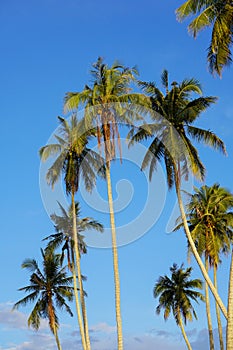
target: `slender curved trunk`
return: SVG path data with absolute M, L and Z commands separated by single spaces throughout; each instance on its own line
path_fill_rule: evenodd
M 177 197 L 180 209 L 182 221 L 183 221 L 185 233 L 191 248 L 194 256 L 200 268 L 204 278 L 208 285 L 215 299 L 224 315 L 227 320 L 227 316 L 228 317 L 226 308 L 223 303 L 218 293 L 211 280 L 199 255 L 194 242 L 191 235 L 188 225 L 184 208 L 181 193 L 180 186 L 180 182 L 175 163 L 174 166 L 175 178 L 175 182 Z
M 76 306 L 76 310 L 78 321 L 80 332 L 83 349 L 84 350 L 86 350 L 86 341 L 84 332 L 83 323 L 80 307 L 79 300 L 78 289 L 76 273 L 75 266 L 75 261 L 73 253 L 73 251 L 71 252 L 72 256 L 72 273 L 74 289 L 75 302 Z
M 220 350 L 224 350 L 223 334 L 221 320 L 220 311 L 217 303 L 215 301 L 216 313 L 217 320 L 218 326 L 218 332 L 219 336 Z M 214 285 L 217 290 L 217 267 L 214 263 L 213 272 L 214 270 Z
M 228 298 L 228 320 L 227 324 L 226 341 L 226 350 L 233 350 L 233 250 L 232 252 L 231 261 L 230 274 L 229 279 Z
M 53 305 L 52 301 L 51 292 L 49 292 L 48 297 L 48 310 L 49 322 L 50 328 L 51 330 L 54 335 L 56 342 L 58 350 L 62 350 L 62 348 L 59 339 L 58 334 L 57 327 L 55 323 L 55 317 Z
M 106 169 L 106 175 L 107 185 L 108 197 L 110 216 L 111 225 L 112 239 L 113 264 L 114 273 L 115 291 L 115 298 L 116 316 L 117 330 L 118 350 L 123 350 L 123 346 L 122 323 L 121 315 L 120 302 L 120 281 L 119 277 L 118 260 L 117 244 L 116 235 L 115 222 L 113 205 L 112 192 L 111 180 L 110 171 L 110 162 L 107 162 Z
M 182 334 L 188 349 L 191 350 L 192 350 L 192 348 L 187 336 L 184 328 L 182 320 L 180 315 L 179 313 L 178 318 L 179 326 L 181 329 Z
M 78 244 L 77 227 L 76 215 L 75 204 L 74 192 L 73 189 L 71 195 L 72 199 L 72 203 L 73 223 L 73 235 L 74 247 L 76 264 L 79 283 L 79 290 L 80 294 L 81 304 L 83 319 L 84 330 L 86 345 L 86 350 L 90 350 L 91 349 L 90 342 L 88 326 L 88 322 L 87 317 L 85 304 L 83 287 L 81 271 L 80 260 L 80 256 Z
M 62 350 L 62 348 L 59 340 L 58 333 L 56 328 L 55 326 L 54 333 L 54 334 L 57 346 L 58 350 Z
M 209 291 L 209 288 L 207 282 L 205 282 L 205 298 L 206 308 L 207 320 L 209 336 L 210 350 L 214 350 L 214 343 L 213 332 L 211 316 L 210 309 Z M 208 257 L 206 254 L 205 259 L 205 267 L 208 274 Z

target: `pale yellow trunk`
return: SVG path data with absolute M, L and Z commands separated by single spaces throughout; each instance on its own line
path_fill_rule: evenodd
M 56 327 L 55 327 L 54 331 L 54 335 L 55 337 L 58 350 L 62 350 L 62 348 L 59 340 L 58 333 Z
M 79 300 L 78 289 L 76 273 L 75 266 L 75 262 L 73 258 L 72 261 L 72 271 L 74 290 L 75 302 L 76 306 L 76 310 L 79 326 L 83 350 L 86 350 L 86 343 L 84 331 L 83 324 L 80 307 Z
M 72 203 L 73 223 L 73 234 L 74 248 L 76 264 L 77 272 L 79 283 L 79 290 L 80 294 L 81 304 L 83 319 L 84 330 L 85 338 L 86 350 L 91 350 L 89 334 L 87 317 L 85 304 L 83 287 L 81 271 L 80 258 L 78 243 L 77 227 L 76 216 L 75 205 L 74 192 L 72 192 Z
M 123 345 L 122 324 L 121 316 L 120 301 L 120 281 L 119 279 L 118 260 L 117 244 L 116 237 L 115 222 L 113 206 L 112 191 L 111 183 L 110 170 L 110 166 L 111 165 L 107 164 L 106 169 L 106 175 L 107 185 L 108 197 L 110 216 L 111 225 L 112 239 L 113 264 L 114 271 L 115 293 L 115 300 L 116 316 L 117 330 L 118 350 L 123 350 Z
M 233 350 L 233 253 L 232 251 L 231 261 L 230 274 L 229 279 L 228 298 L 228 320 L 227 324 L 226 341 L 226 350 Z
M 209 291 L 209 288 L 207 282 L 205 282 L 205 298 L 206 308 L 207 320 L 209 336 L 210 350 L 214 350 L 214 343 L 213 332 L 211 316 L 210 309 Z M 208 257 L 205 257 L 205 265 L 207 273 L 208 273 Z
M 179 325 L 181 329 L 182 334 L 188 349 L 191 350 L 192 350 L 192 348 L 186 334 L 183 324 L 180 314 L 178 317 Z
M 200 268 L 204 278 L 208 285 L 214 297 L 225 317 L 227 320 L 227 311 L 219 295 L 210 278 L 201 259 L 199 254 L 198 253 L 195 245 L 191 235 L 187 221 L 185 212 L 182 200 L 180 189 L 178 176 L 176 170 L 176 176 L 175 174 L 176 180 L 176 191 L 182 219 L 186 235 L 194 256 Z
M 219 308 L 217 303 L 215 301 L 216 311 L 216 312 L 218 327 L 219 340 L 220 346 L 220 350 L 224 350 L 223 334 L 222 329 L 221 319 L 220 312 Z M 217 268 L 215 264 L 214 265 L 214 285 L 217 290 Z

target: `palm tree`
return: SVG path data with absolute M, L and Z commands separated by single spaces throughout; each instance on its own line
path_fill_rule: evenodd
M 50 216 L 55 225 L 55 229 L 57 233 L 52 234 L 43 240 L 50 240 L 46 248 L 47 249 L 56 249 L 62 246 L 61 262 L 63 262 L 64 256 L 66 252 L 68 266 L 72 273 L 73 278 L 76 282 L 76 276 L 74 267 L 75 265 L 75 258 L 73 236 L 73 217 L 72 204 L 68 209 L 68 213 L 62 205 L 58 202 L 59 207 L 62 215 L 60 216 L 53 214 Z M 93 219 L 88 217 L 80 218 L 81 211 L 80 206 L 78 202 L 76 202 L 75 205 L 77 228 L 77 230 L 79 249 L 80 254 L 86 254 L 87 252 L 86 244 L 84 240 L 84 236 L 80 233 L 89 230 L 95 230 L 103 233 L 103 227 L 100 223 Z M 76 303 L 76 308 L 78 320 L 79 324 L 82 324 L 82 318 L 80 310 L 79 303 Z M 81 337 L 85 344 L 85 337 L 83 329 L 82 330 Z M 75 293 L 76 300 L 79 300 L 77 289 Z M 84 278 L 82 275 L 82 279 Z
M 193 92 L 202 95 L 202 91 L 200 83 L 194 79 L 184 79 L 181 83 L 173 82 L 169 91 L 168 71 L 164 70 L 162 74 L 162 84 L 165 89 L 165 95 L 157 87 L 155 83 L 139 82 L 140 86 L 150 97 L 153 110 L 151 113 L 151 124 L 145 124 L 138 128 L 132 128 L 129 134 L 130 141 L 129 146 L 136 142 L 153 138 L 144 158 L 142 165 L 142 170 L 149 166 L 149 172 L 151 177 L 158 161 L 164 160 L 167 177 L 167 181 L 169 188 L 175 187 L 185 232 L 192 251 L 205 279 L 225 316 L 227 319 L 227 311 L 210 278 L 198 253 L 190 232 L 187 221 L 181 194 L 181 182 L 182 178 L 187 179 L 190 173 L 194 174 L 198 179 L 203 180 L 205 173 L 205 169 L 200 159 L 196 148 L 193 146 L 189 137 L 198 142 L 202 142 L 214 148 L 226 153 L 224 144 L 213 132 L 193 126 L 193 124 L 200 114 L 216 101 L 216 97 L 199 97 L 195 99 L 191 99 Z
M 177 324 L 181 329 L 182 333 L 188 349 L 191 350 L 191 346 L 186 335 L 182 320 L 183 319 L 185 324 L 189 321 L 193 321 L 193 316 L 197 319 L 196 313 L 192 305 L 192 300 L 198 303 L 198 300 L 204 300 L 203 294 L 199 292 L 194 289 L 202 289 L 202 281 L 199 279 L 190 279 L 192 268 L 183 269 L 183 263 L 179 269 L 177 264 L 172 264 L 174 265 L 170 268 L 171 274 L 171 279 L 167 275 L 163 276 L 160 276 L 154 287 L 153 293 L 155 298 L 159 297 L 159 303 L 156 309 L 156 313 L 160 314 L 161 310 L 164 309 L 164 318 L 166 321 L 172 311 L 174 317 Z
M 61 257 L 63 261 L 65 251 L 67 253 L 67 257 L 68 267 L 71 268 L 74 262 L 71 256 L 74 256 L 73 241 L 72 237 L 73 235 L 73 217 L 72 206 L 68 207 L 68 211 L 58 202 L 59 207 L 62 215 L 61 216 L 54 214 L 50 216 L 55 225 L 54 225 L 56 232 L 55 234 L 52 234 L 43 240 L 49 240 L 48 248 L 56 249 L 62 246 L 62 252 Z M 89 230 L 94 230 L 99 232 L 103 232 L 104 228 L 102 224 L 90 217 L 80 218 L 81 212 L 80 205 L 77 201 L 75 204 L 76 217 L 77 227 L 77 231 L 79 246 L 79 250 L 81 254 L 87 254 L 87 249 L 83 234 L 80 233 Z
M 40 321 L 42 317 L 48 319 L 50 328 L 55 337 L 58 350 L 62 350 L 58 335 L 59 321 L 56 310 L 56 306 L 60 309 L 65 309 L 72 317 L 73 315 L 69 306 L 65 300 L 72 301 L 74 288 L 69 285 L 72 283 L 72 277 L 67 277 L 66 268 L 60 266 L 60 255 L 55 254 L 53 250 L 47 250 L 45 253 L 41 248 L 41 252 L 43 259 L 43 267 L 42 272 L 35 259 L 26 259 L 21 266 L 32 272 L 30 279 L 30 284 L 27 286 L 19 289 L 19 291 L 23 291 L 29 294 L 14 304 L 13 310 L 18 308 L 18 307 L 27 305 L 29 303 L 37 301 L 28 319 L 28 326 L 32 326 L 36 330 L 38 330 L 40 326 Z
M 104 154 L 106 166 L 106 174 L 108 198 L 112 237 L 113 265 L 114 272 L 115 290 L 116 317 L 118 341 L 118 350 L 123 350 L 122 323 L 120 305 L 120 284 L 118 262 L 117 239 L 116 235 L 115 220 L 113 204 L 110 166 L 112 161 L 115 157 L 116 151 L 115 141 L 117 141 L 120 150 L 120 144 L 119 123 L 132 124 L 132 119 L 134 112 L 130 110 L 129 105 L 133 102 L 138 103 L 145 98 L 142 94 L 135 94 L 131 92 L 130 83 L 135 79 L 134 76 L 137 72 L 135 68 L 126 68 L 116 61 L 111 67 L 103 63 L 103 58 L 98 58 L 97 62 L 93 64 L 93 68 L 91 72 L 93 78 L 93 82 L 92 86 L 85 86 L 83 91 L 74 93 L 70 92 L 66 94 L 64 108 L 65 112 L 75 110 L 77 111 L 81 105 L 85 105 L 85 124 L 87 128 L 91 128 L 95 125 L 97 132 L 98 145 L 101 149 L 101 142 L 103 142 Z
M 228 0 L 188 0 L 176 10 L 177 17 L 180 22 L 191 15 L 197 15 L 191 22 L 188 27 L 189 31 L 195 38 L 199 32 L 207 27 L 212 27 L 212 34 L 207 56 L 210 71 L 212 73 L 216 72 L 221 77 L 223 67 L 228 65 L 232 62 L 231 53 L 231 46 L 233 38 L 232 30 L 233 20 L 233 6 L 232 1 Z
M 220 253 L 228 254 L 230 250 L 233 233 L 232 220 L 232 212 L 228 211 L 233 207 L 233 195 L 227 190 L 219 186 L 219 184 L 214 184 L 212 187 L 203 186 L 199 189 L 195 187 L 195 193 L 191 196 L 191 200 L 187 207 L 187 215 L 189 227 L 198 252 L 200 256 L 204 255 L 206 267 L 207 271 L 209 266 L 214 268 L 214 285 L 217 290 L 217 268 L 220 262 L 221 264 Z M 209 326 L 210 342 L 211 348 L 214 348 L 213 341 L 213 337 L 210 313 L 208 290 L 207 283 L 205 287 L 206 293 L 207 317 Z M 220 344 L 220 349 L 224 350 L 221 320 L 218 306 L 216 302 L 216 310 Z
M 42 160 L 45 161 L 49 158 L 57 154 L 57 158 L 47 172 L 47 181 L 53 187 L 63 172 L 65 183 L 67 194 L 71 194 L 72 218 L 73 236 L 74 248 L 80 295 L 83 318 L 83 324 L 79 324 L 84 350 L 90 350 L 90 341 L 88 329 L 88 324 L 84 296 L 81 274 L 79 242 L 79 237 L 77 234 L 77 223 L 75 199 L 75 194 L 78 190 L 81 176 L 83 179 L 87 190 L 90 192 L 95 185 L 97 173 L 104 177 L 104 168 L 102 158 L 96 153 L 88 148 L 87 144 L 91 136 L 95 135 L 95 131 L 92 129 L 86 130 L 84 127 L 82 122 L 78 122 L 76 116 L 73 115 L 70 121 L 70 125 L 64 118 L 58 117 L 61 124 L 59 131 L 59 135 L 54 135 L 58 143 L 46 145 L 40 149 L 40 155 Z M 77 289 L 76 272 L 73 270 L 74 282 L 74 288 Z M 76 302 L 77 314 L 79 307 L 76 293 Z M 83 325 L 84 329 L 85 339 L 83 335 Z

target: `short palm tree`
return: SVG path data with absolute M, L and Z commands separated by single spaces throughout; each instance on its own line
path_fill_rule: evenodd
M 183 178 L 187 179 L 190 173 L 194 174 L 198 179 L 203 180 L 205 173 L 205 169 L 199 157 L 197 150 L 193 145 L 190 138 L 197 142 L 201 142 L 221 151 L 226 154 L 224 143 L 213 133 L 209 130 L 202 129 L 193 125 L 197 118 L 212 104 L 216 102 L 216 97 L 205 97 L 201 96 L 195 99 L 191 97 L 195 93 L 202 96 L 202 91 L 200 83 L 194 79 L 184 79 L 181 83 L 173 82 L 169 91 L 168 71 L 164 70 L 161 77 L 162 83 L 165 90 L 165 94 L 157 88 L 155 83 L 139 82 L 144 92 L 150 96 L 152 108 L 151 117 L 151 123 L 145 124 L 138 128 L 132 128 L 128 136 L 130 139 L 129 145 L 139 142 L 146 139 L 152 139 L 143 161 L 142 166 L 142 171 L 149 166 L 150 179 L 156 167 L 157 162 L 164 160 L 168 186 L 171 188 L 175 185 L 178 201 L 186 235 L 192 251 L 205 279 L 224 314 L 227 318 L 227 311 L 208 274 L 194 244 L 187 222 L 181 194 L 181 181 Z
M 118 341 L 118 350 L 123 350 L 122 324 L 120 305 L 120 284 L 118 262 L 117 242 L 112 194 L 111 175 L 110 169 L 111 161 L 115 158 L 116 150 L 115 144 L 116 139 L 120 150 L 120 140 L 119 127 L 120 123 L 128 124 L 132 124 L 132 120 L 135 110 L 132 112 L 130 108 L 130 103 L 138 104 L 146 98 L 141 94 L 132 93 L 130 85 L 135 79 L 137 72 L 135 68 L 127 68 L 117 62 L 110 67 L 104 63 L 102 58 L 98 58 L 97 62 L 93 64 L 93 68 L 91 72 L 93 79 L 93 83 L 90 87 L 86 85 L 83 91 L 74 93 L 70 92 L 66 94 L 64 108 L 65 111 L 77 111 L 80 106 L 85 106 L 85 124 L 88 129 L 96 126 L 98 143 L 100 149 L 103 142 L 104 155 L 106 166 L 106 174 L 108 197 L 112 237 L 113 265 L 114 270 L 115 292 L 116 314 Z
M 47 181 L 53 187 L 63 173 L 64 175 L 65 185 L 67 194 L 71 195 L 72 214 L 73 224 L 72 223 L 74 248 L 76 265 L 78 278 L 83 319 L 83 325 L 79 324 L 84 350 L 90 350 L 90 341 L 88 329 L 88 323 L 87 319 L 83 288 L 82 284 L 80 260 L 79 241 L 79 237 L 77 234 L 77 222 L 75 200 L 75 193 L 79 190 L 80 180 L 82 176 L 87 190 L 91 191 L 95 185 L 97 173 L 104 177 L 104 168 L 102 158 L 96 153 L 87 147 L 88 140 L 96 133 L 93 129 L 86 130 L 84 127 L 82 122 L 79 122 L 74 114 L 71 118 L 70 123 L 63 118 L 59 117 L 60 124 L 59 135 L 55 135 L 57 143 L 44 146 L 40 150 L 40 154 L 42 161 L 46 161 L 50 157 L 57 155 L 57 158 L 47 172 Z M 77 289 L 77 284 L 76 279 L 74 276 L 74 288 Z M 75 297 L 77 311 L 79 301 Z M 75 270 L 72 275 L 76 276 Z
M 197 15 L 191 22 L 188 27 L 189 30 L 194 37 L 202 30 L 207 27 L 212 27 L 212 34 L 207 57 L 209 66 L 211 73 L 215 72 L 221 77 L 223 67 L 228 65 L 232 62 L 231 53 L 231 46 L 233 38 L 232 30 L 233 20 L 233 6 L 232 1 L 228 0 L 188 0 L 176 10 L 178 20 L 182 21 L 183 20 L 191 15 Z
M 38 330 L 40 326 L 40 322 L 41 318 L 48 319 L 50 328 L 55 337 L 58 350 L 61 350 L 61 345 L 58 336 L 59 320 L 57 314 L 56 307 L 60 309 L 65 309 L 72 317 L 73 315 L 69 306 L 65 300 L 72 301 L 73 297 L 72 277 L 67 277 L 66 267 L 62 268 L 60 264 L 60 255 L 55 254 L 53 250 L 47 250 L 46 252 L 41 249 L 43 261 L 43 270 L 40 269 L 35 259 L 26 259 L 21 266 L 32 272 L 30 279 L 30 283 L 28 286 L 18 289 L 29 294 L 27 296 L 15 303 L 13 309 L 35 302 L 35 305 L 28 319 L 28 326 L 32 326 L 36 330 Z
M 199 279 L 191 279 L 192 268 L 183 269 L 183 263 L 180 268 L 174 263 L 170 269 L 171 273 L 171 277 L 166 276 L 160 276 L 154 287 L 154 297 L 157 298 L 159 297 L 159 303 L 156 309 L 156 313 L 160 314 L 161 310 L 164 309 L 164 318 L 166 321 L 172 312 L 174 317 L 177 324 L 181 329 L 182 333 L 188 349 L 191 350 L 191 346 L 187 337 L 182 320 L 183 319 L 186 325 L 187 320 L 192 322 L 193 316 L 197 319 L 196 313 L 192 305 L 192 301 L 198 302 L 200 300 L 204 300 L 203 294 L 195 289 L 202 289 L 202 281 Z
M 205 264 L 208 271 L 208 266 L 215 268 L 214 269 L 214 284 L 217 289 L 217 268 L 221 261 L 220 254 L 222 253 L 226 254 L 230 252 L 233 234 L 232 219 L 232 212 L 229 211 L 233 206 L 233 196 L 228 190 L 219 186 L 219 184 L 214 184 L 213 186 L 209 187 L 205 185 L 199 189 L 195 187 L 195 192 L 191 197 L 190 201 L 187 207 L 187 215 L 190 231 L 200 256 L 204 255 L 205 259 Z M 207 315 L 209 328 L 210 340 L 210 348 L 213 350 L 214 346 L 209 303 L 208 288 L 207 283 L 205 287 L 206 293 Z M 216 303 L 216 310 L 218 325 L 220 345 L 220 349 L 224 350 L 222 330 L 220 315 L 218 306 Z

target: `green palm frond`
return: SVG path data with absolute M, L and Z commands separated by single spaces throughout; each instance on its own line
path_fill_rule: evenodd
M 233 35 L 232 32 L 233 4 L 229 1 L 201 0 L 188 0 L 176 10 L 177 19 L 181 21 L 191 15 L 197 15 L 191 22 L 188 27 L 189 31 L 195 38 L 199 32 L 207 27 L 212 26 L 211 42 L 207 51 L 207 58 L 210 71 L 212 74 L 216 73 L 221 77 L 223 68 L 232 62 L 231 47 Z
M 196 13 L 197 11 L 197 6 L 199 2 L 200 1 L 193 0 L 189 0 L 182 4 L 176 11 L 177 19 L 180 21 L 182 21 L 187 17 L 191 15 Z
M 196 79 L 193 78 L 189 79 L 184 79 L 179 86 L 179 96 L 182 96 L 183 93 L 195 93 L 199 95 L 202 95 L 202 90 L 200 82 Z
M 192 126 L 188 126 L 187 130 L 190 135 L 199 142 L 202 142 L 210 146 L 211 147 L 220 151 L 226 155 L 226 148 L 222 140 L 218 137 L 214 133 L 209 130 L 206 130 L 202 129 Z
M 40 148 L 39 152 L 40 158 L 41 156 L 42 161 L 46 161 L 48 158 L 61 152 L 61 145 L 59 144 L 51 144 Z
M 40 326 L 41 312 L 41 300 L 38 300 L 38 301 L 35 305 L 28 319 L 28 327 L 32 326 L 35 330 L 38 330 Z
M 213 5 L 208 7 L 195 18 L 191 23 L 188 28 L 190 33 L 195 37 L 196 37 L 199 32 L 207 27 L 211 25 L 214 20 L 215 16 L 215 9 Z

